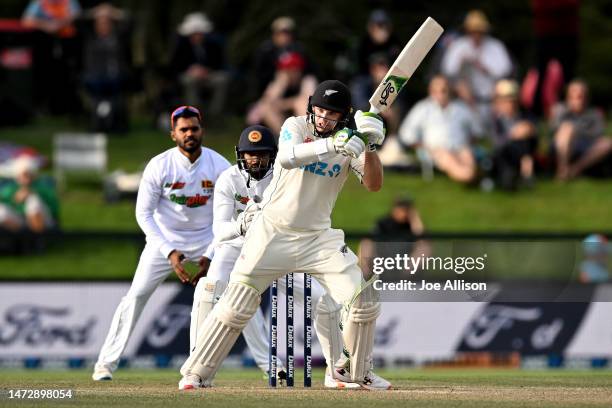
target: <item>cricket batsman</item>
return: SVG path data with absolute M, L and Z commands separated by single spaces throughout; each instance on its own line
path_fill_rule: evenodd
M 203 129 L 200 111 L 193 106 L 181 106 L 171 114 L 171 130 L 170 135 L 176 146 L 154 157 L 146 166 L 139 187 L 136 206 L 136 220 L 146 236 L 146 245 L 142 253 L 129 291 L 122 299 L 116 310 L 108 333 L 99 355 L 92 377 L 95 381 L 110 380 L 140 315 L 148 300 L 161 282 L 174 270 L 182 283 L 194 283 L 198 276 L 191 278 L 184 268 L 183 261 L 207 262 L 212 255 L 203 256 L 213 238 L 212 224 L 213 220 L 213 199 L 214 185 L 220 174 L 230 166 L 229 162 L 215 151 L 202 146 Z
M 356 175 L 367 190 L 377 191 L 382 187 L 383 169 L 374 147 L 384 141 L 384 128 L 382 119 L 373 113 L 357 111 L 355 115 L 356 131 L 346 128 L 351 111 L 351 99 L 349 90 L 342 82 L 333 80 L 321 82 L 310 99 L 307 116 L 289 117 L 282 126 L 271 184 L 265 191 L 259 215 L 254 217 L 245 237 L 245 242 L 231 275 L 229 285 L 214 309 L 207 317 L 198 334 L 196 348 L 181 368 L 183 378 L 179 384 L 180 389 L 194 388 L 206 383 L 216 372 L 245 326 L 258 309 L 262 293 L 273 281 L 290 273 L 310 273 L 342 308 L 342 333 L 347 355 L 337 361 L 332 376 L 338 380 L 357 384 L 365 389 L 390 389 L 392 384 L 371 372 L 371 361 L 376 320 L 380 312 L 380 305 L 369 282 L 365 282 L 356 256 L 345 244 L 343 231 L 331 228 L 331 213 L 338 195 L 351 171 Z
M 194 306 L 191 325 L 191 333 L 196 335 L 204 325 L 204 321 L 215 305 L 228 284 L 232 270 L 244 243 L 244 235 L 255 215 L 259 213 L 258 203 L 272 180 L 273 164 L 277 154 L 277 144 L 273 132 L 268 128 L 256 125 L 248 127 L 242 131 L 236 150 L 237 163 L 223 172 L 216 181 L 215 190 L 213 230 L 215 238 L 211 245 L 214 249 L 214 255 L 206 276 L 198 281 L 194 297 Z M 317 335 L 328 365 L 324 385 L 329 388 L 349 388 L 355 384 L 344 384 L 332 377 L 331 371 L 342 352 L 342 335 L 340 331 L 340 308 L 318 283 L 313 281 L 312 295 L 315 306 L 314 318 Z M 267 374 L 269 367 L 269 346 L 268 333 L 261 308 L 257 310 L 242 332 L 246 342 L 259 368 Z M 303 302 L 304 281 L 303 276 L 294 278 L 294 292 L 297 305 Z M 287 376 L 281 363 L 278 361 L 278 381 L 282 384 Z M 279 292 L 285 292 L 285 280 L 281 279 L 279 283 Z M 191 343 L 198 344 L 197 339 Z

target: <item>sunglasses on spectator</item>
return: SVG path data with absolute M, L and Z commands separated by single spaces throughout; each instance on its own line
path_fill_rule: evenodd
M 175 120 L 176 116 L 178 116 L 182 114 L 186 111 L 192 112 L 192 113 L 196 114 L 200 122 L 201 122 L 201 115 L 200 111 L 196 108 L 191 106 L 185 105 L 177 108 L 172 112 L 171 117 L 171 123 L 173 128 L 175 124 Z

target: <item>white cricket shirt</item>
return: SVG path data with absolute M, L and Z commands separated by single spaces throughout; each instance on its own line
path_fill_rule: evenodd
M 212 241 L 213 205 L 213 196 L 215 184 L 220 174 L 230 166 L 229 162 L 215 151 L 203 147 L 201 156 L 192 164 L 176 147 L 155 156 L 146 166 L 139 187 L 136 206 L 136 220 L 145 234 L 148 243 L 159 247 L 162 254 L 167 257 L 173 249 L 182 250 L 194 249 L 203 243 Z
M 313 135 L 312 125 L 308 123 L 306 116 L 289 117 L 282 126 L 279 141 L 279 152 L 274 166 L 273 177 L 269 187 L 265 191 L 262 206 L 263 215 L 276 224 L 298 230 L 322 230 L 331 227 L 331 214 L 337 198 L 351 170 L 361 180 L 363 175 L 365 162 L 365 152 L 359 158 L 354 159 L 341 155 L 334 155 L 330 158 L 293 169 L 285 169 L 281 166 L 279 158 L 284 150 L 292 149 L 294 145 L 312 142 L 322 139 Z

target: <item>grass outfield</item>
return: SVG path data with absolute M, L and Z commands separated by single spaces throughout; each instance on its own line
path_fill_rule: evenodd
M 565 371 L 475 370 L 451 370 L 445 369 L 380 371 L 383 375 L 394 383 L 395 389 L 387 392 L 349 391 L 321 389 L 322 371 L 315 371 L 314 387 L 309 391 L 297 386 L 294 390 L 267 388 L 260 371 L 252 370 L 224 370 L 219 373 L 216 388 L 184 392 L 177 391 L 178 374 L 176 370 L 139 371 L 135 370 L 119 371 L 112 382 L 96 383 L 90 380 L 90 371 L 0 371 L 0 388 L 4 390 L 19 388 L 36 389 L 75 389 L 75 395 L 72 401 L 8 401 L 6 395 L 0 396 L 0 406 L 13 406 L 92 407 L 96 406 L 196 407 L 211 406 L 236 407 L 263 407 L 267 406 L 288 407 L 307 406 L 312 408 L 345 406 L 353 408 L 362 407 L 482 407 L 612 407 L 612 373 L 608 371 Z

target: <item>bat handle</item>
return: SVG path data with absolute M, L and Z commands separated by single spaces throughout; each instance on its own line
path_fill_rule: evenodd
M 370 105 L 370 107 L 369 112 L 376 113 L 374 114 L 379 114 L 380 112 L 381 111 L 372 105 Z

